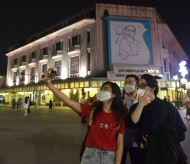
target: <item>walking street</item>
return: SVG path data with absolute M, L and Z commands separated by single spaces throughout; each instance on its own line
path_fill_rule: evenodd
M 31 114 L 25 117 L 23 109 L 20 111 L 12 111 L 10 106 L 0 106 L 0 164 L 79 164 L 79 156 L 80 148 L 81 144 L 86 132 L 86 124 L 82 124 L 80 121 L 80 117 L 69 108 L 65 107 L 56 107 L 55 109 L 49 110 L 48 107 L 41 107 L 36 109 L 33 107 L 31 107 Z M 183 147 L 188 157 L 188 163 L 190 163 L 190 134 L 187 130 L 186 136 L 186 140 L 182 143 L 182 147 Z M 178 110 L 179 111 L 189 131 L 190 128 L 190 120 L 184 119 L 185 113 L 185 109 Z

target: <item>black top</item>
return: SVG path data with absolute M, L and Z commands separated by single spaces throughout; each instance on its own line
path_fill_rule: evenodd
M 185 131 L 187 131 L 187 129 L 178 111 L 174 105 L 166 101 L 162 100 L 157 97 L 151 103 L 144 107 L 139 120 L 136 124 L 132 122 L 131 115 L 134 111 L 138 103 L 135 104 L 131 106 L 129 113 L 127 116 L 126 121 L 126 126 L 133 129 L 134 128 L 138 128 L 139 130 L 139 137 L 141 137 L 143 135 L 153 135 L 157 133 L 160 129 L 162 125 L 168 124 L 176 128 L 178 135 L 178 139 L 179 141 L 183 141 L 185 138 Z

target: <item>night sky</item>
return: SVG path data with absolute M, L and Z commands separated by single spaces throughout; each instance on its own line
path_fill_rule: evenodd
M 140 2 L 144 0 L 50 0 L 46 1 L 34 0 L 1 0 L 0 5 L 0 43 L 0 63 L 3 67 L 0 69 L 0 73 L 5 72 L 6 68 L 6 57 L 5 55 L 8 51 L 8 47 L 9 47 L 39 32 L 44 30 L 49 27 L 64 19 L 73 14 L 91 5 L 95 2 L 100 3 L 118 3 L 122 4 L 131 5 L 146 6 L 155 7 L 162 18 L 167 23 L 179 42 L 186 53 L 190 58 L 190 31 L 189 33 L 190 25 L 190 11 L 188 3 L 188 0 L 174 0 L 176 1 L 168 0 L 145 0 L 142 2 Z

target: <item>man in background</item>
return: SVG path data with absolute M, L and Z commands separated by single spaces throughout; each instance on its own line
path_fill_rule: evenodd
M 136 129 L 132 129 L 126 128 L 125 134 L 124 137 L 124 146 L 123 155 L 122 159 L 121 164 L 125 164 L 126 163 L 127 153 L 129 153 L 130 159 L 132 164 L 139 164 L 141 163 L 140 159 L 141 160 L 140 156 L 138 156 L 140 149 L 139 149 L 136 141 L 138 138 L 137 139 L 138 134 L 138 130 Z M 125 79 L 125 85 L 124 87 L 125 91 L 124 98 L 124 103 L 128 109 L 127 114 L 130 109 L 130 107 L 134 104 L 138 102 L 138 96 L 137 94 L 139 79 L 136 75 L 127 75 Z

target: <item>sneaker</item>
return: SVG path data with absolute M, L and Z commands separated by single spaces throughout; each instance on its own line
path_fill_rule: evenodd
M 27 116 L 29 114 L 24 114 L 24 116 Z

